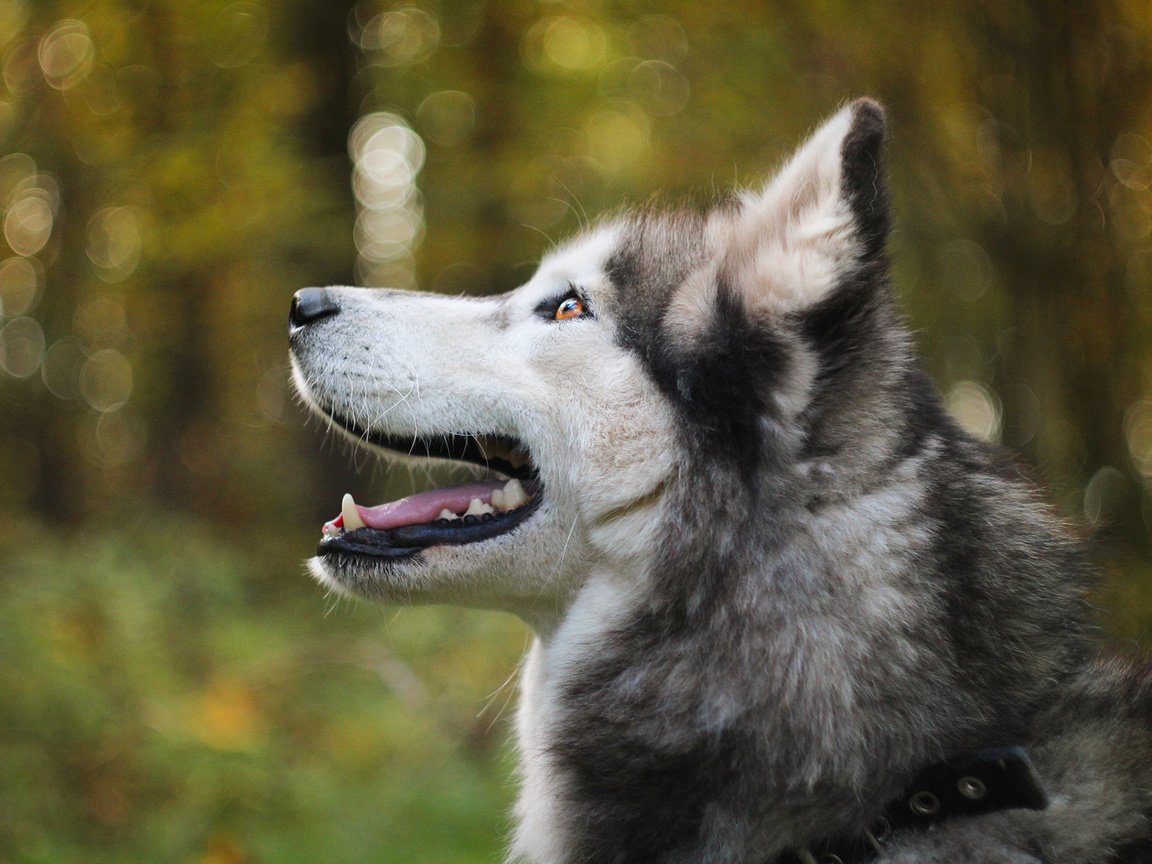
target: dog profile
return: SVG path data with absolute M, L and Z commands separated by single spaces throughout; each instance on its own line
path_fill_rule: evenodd
M 1091 575 L 1079 543 L 1011 465 L 956 426 L 921 370 L 889 285 L 883 111 L 860 99 L 831 116 L 768 183 L 700 211 L 647 209 L 610 217 L 547 254 L 528 283 L 497 297 L 469 298 L 380 289 L 312 288 L 297 292 L 289 318 L 293 376 L 305 401 L 344 433 L 399 460 L 458 460 L 477 465 L 477 480 L 366 508 L 346 497 L 309 565 L 317 581 L 340 593 L 384 602 L 461 604 L 518 613 L 536 633 L 522 676 L 517 731 L 521 788 L 509 860 L 546 864 L 753 864 L 863 861 L 1086 864 L 1148 861 L 1152 842 L 1152 678 L 1144 667 L 1098 656 L 1083 594 Z

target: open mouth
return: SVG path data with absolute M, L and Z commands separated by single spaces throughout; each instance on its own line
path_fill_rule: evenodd
M 431 438 L 397 438 L 360 430 L 338 417 L 334 421 L 365 442 L 402 454 L 482 465 L 494 476 L 484 480 L 423 492 L 371 508 L 356 504 L 351 495 L 344 495 L 340 515 L 325 524 L 317 555 L 352 554 L 394 559 L 411 556 L 430 546 L 467 544 L 492 539 L 515 529 L 537 508 L 541 497 L 541 484 L 527 449 L 518 440 L 505 436 L 464 434 Z

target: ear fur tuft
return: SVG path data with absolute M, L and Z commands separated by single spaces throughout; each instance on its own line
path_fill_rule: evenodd
M 883 172 L 884 112 L 877 102 L 861 98 L 840 110 L 822 125 L 763 189 L 742 194 L 734 223 L 713 235 L 722 238 L 725 274 L 744 296 L 748 306 L 783 313 L 808 308 L 825 298 L 846 275 L 882 253 L 888 230 L 888 208 Z

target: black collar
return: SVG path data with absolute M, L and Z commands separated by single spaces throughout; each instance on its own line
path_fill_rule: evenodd
M 1047 808 L 1048 799 L 1031 761 L 1022 747 L 1012 746 L 985 750 L 966 756 L 930 766 L 921 772 L 900 797 L 892 802 L 873 826 L 858 836 L 834 838 L 785 851 L 769 864 L 862 864 L 876 860 L 896 834 L 907 831 L 923 831 L 945 820 L 958 817 L 975 816 L 1016 808 L 1039 810 Z

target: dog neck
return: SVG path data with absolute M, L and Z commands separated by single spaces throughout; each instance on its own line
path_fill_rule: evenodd
M 537 635 L 524 660 L 520 678 L 520 696 L 516 727 L 519 756 L 520 792 L 515 812 L 517 824 L 509 857 L 511 861 L 538 862 L 563 861 L 569 847 L 563 802 L 568 792 L 564 778 L 551 756 L 557 740 L 561 689 L 582 660 L 606 633 L 627 617 L 636 601 L 620 575 L 602 570 L 591 575 L 563 615 L 535 615 L 530 621 Z

